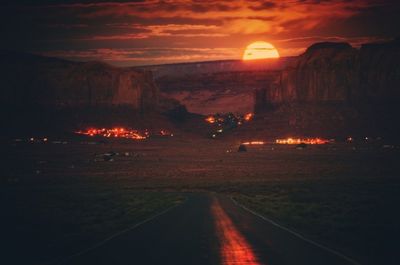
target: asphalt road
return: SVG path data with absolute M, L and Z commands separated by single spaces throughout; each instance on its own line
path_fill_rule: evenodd
M 281 264 L 306 265 L 322 265 L 355 264 L 350 261 L 328 250 L 306 241 L 291 233 L 261 218 L 238 206 L 229 198 L 221 196 L 205 194 L 189 195 L 186 202 L 147 222 L 133 229 L 121 234 L 93 249 L 64 261 L 60 264 L 88 265 L 93 264 L 100 265 L 137 264 L 141 265 L 156 264 L 183 264 L 187 265 L 194 264 L 204 265 L 211 264 L 222 264 L 226 265 L 243 264 L 260 264 L 277 265 Z

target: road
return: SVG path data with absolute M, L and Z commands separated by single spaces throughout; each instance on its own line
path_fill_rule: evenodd
M 86 265 L 93 264 L 100 265 L 137 264 L 141 265 L 156 264 L 183 264 L 187 265 L 194 264 L 204 265 L 213 264 L 232 265 L 236 264 L 299 265 L 322 265 L 355 264 L 350 261 L 328 250 L 306 241 L 296 235 L 269 222 L 253 214 L 236 204 L 229 197 L 207 194 L 194 194 L 188 196 L 187 200 L 182 204 L 147 222 L 131 230 L 125 232 L 91 250 L 66 260 L 62 264 Z

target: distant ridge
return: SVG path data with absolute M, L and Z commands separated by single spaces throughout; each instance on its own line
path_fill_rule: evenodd
M 3 63 L 4 62 L 16 62 L 35 63 L 54 62 L 63 63 L 61 62 L 73 64 L 74 62 L 72 61 L 56 57 L 50 57 L 32 53 L 19 51 L 9 50 L 0 49 L 0 57 Z M 79 62 L 75 62 L 76 63 L 81 63 Z
M 263 71 L 268 70 L 272 71 L 284 69 L 288 64 L 295 60 L 296 57 L 280 57 L 282 58 L 266 59 L 262 59 L 249 61 L 237 60 L 225 60 L 211 61 L 189 62 L 169 64 L 151 65 L 131 67 L 134 69 L 150 70 L 156 79 L 161 78 L 166 76 L 173 77 L 197 74 L 210 74 L 224 72 L 232 72 L 255 71 Z
M 123 124 L 133 123 L 134 119 L 139 119 L 141 115 L 160 112 L 165 103 L 174 108 L 174 102 L 164 100 L 159 98 L 159 91 L 154 83 L 151 73 L 139 70 L 116 67 L 100 61 L 78 62 L 15 51 L 0 50 L 0 79 L 2 90 L 0 101 L 1 118 L 7 126 L 8 132 L 23 132 L 24 128 L 28 128 L 39 131 L 57 129 L 66 129 L 71 130 L 79 125 L 88 124 L 94 125 Z
M 185 65 L 198 64 L 202 64 L 224 62 L 238 62 L 243 60 L 237 59 L 228 59 L 226 60 L 215 60 L 199 61 L 181 62 L 174 63 L 170 63 L 154 64 L 146 65 L 132 66 L 132 68 L 138 68 L 155 67 L 164 66 L 181 65 Z

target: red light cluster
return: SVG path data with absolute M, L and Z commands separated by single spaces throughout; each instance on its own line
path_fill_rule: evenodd
M 245 121 L 250 121 L 253 117 L 253 113 L 249 113 L 245 115 L 244 118 Z
M 240 125 L 253 119 L 254 115 L 253 113 L 248 113 L 242 116 L 241 115 L 237 115 L 230 113 L 226 114 L 221 114 L 211 115 L 206 118 L 205 119 L 206 122 L 212 124 L 216 123 L 219 125 L 229 122 L 233 122 L 237 124 L 238 125 Z
M 150 137 L 150 133 L 146 130 L 142 132 L 137 130 L 124 128 L 122 127 L 117 127 L 113 128 L 103 128 L 99 129 L 95 128 L 91 128 L 86 130 L 80 131 L 78 131 L 75 133 L 90 136 L 99 136 L 109 138 L 124 138 L 128 139 L 141 140 L 146 139 Z M 173 136 L 173 134 L 166 130 L 160 130 L 159 133 L 155 133 L 155 135 L 166 136 Z
M 216 120 L 215 119 L 213 116 L 210 116 L 206 118 L 205 121 L 212 124 L 215 123 Z
M 264 141 L 251 141 L 249 142 L 244 142 L 241 144 L 246 145 L 263 145 L 267 143 Z
M 302 144 L 300 143 L 308 144 L 312 144 L 310 145 L 317 144 L 325 144 L 331 142 L 330 140 L 319 138 L 303 138 L 305 139 L 297 138 L 286 138 L 284 139 L 276 139 L 275 143 L 280 144 Z

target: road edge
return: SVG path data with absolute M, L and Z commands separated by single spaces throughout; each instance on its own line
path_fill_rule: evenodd
M 102 246 L 113 239 L 125 233 L 135 229 L 146 223 L 147 223 L 165 214 L 171 210 L 181 205 L 187 201 L 186 197 L 185 200 L 181 203 L 179 203 L 169 207 L 166 209 L 154 215 L 125 229 L 115 233 L 101 241 L 83 250 L 71 255 L 64 258 L 61 258 L 61 260 L 50 263 L 52 265 L 61 265 L 77 257 L 81 256 Z
M 228 196 L 234 204 L 243 209 L 258 217 L 271 224 L 293 235 L 302 240 L 315 246 L 331 253 L 355 265 L 360 265 L 362 264 L 349 257 L 333 249 L 307 238 L 299 233 L 292 230 L 266 217 L 252 210 L 236 201 L 232 196 Z

